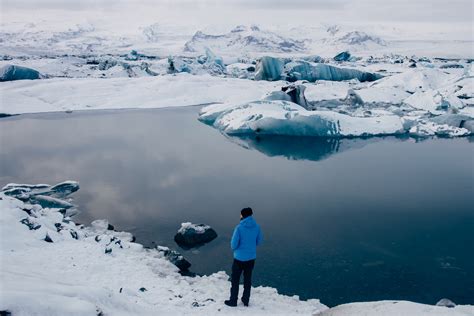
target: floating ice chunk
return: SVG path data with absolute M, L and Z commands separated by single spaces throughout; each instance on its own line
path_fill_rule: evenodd
M 280 91 L 276 91 L 272 92 L 265 97 L 265 100 L 283 100 L 292 102 L 297 104 L 301 106 L 306 109 L 310 109 L 310 105 L 305 97 L 304 92 L 306 88 L 304 85 L 290 85 L 282 87 Z
M 430 136 L 436 136 L 453 137 L 466 136 L 470 134 L 470 131 L 464 128 L 455 127 L 444 124 L 438 124 L 434 122 L 422 119 L 417 122 L 409 131 L 409 134 L 413 136 L 425 137 Z
M 334 60 L 337 61 L 347 61 L 351 58 L 351 54 L 347 51 L 343 51 L 345 52 L 342 52 L 333 57 Z
M 306 85 L 305 94 L 307 100 L 312 103 L 330 100 L 341 100 L 345 98 L 350 87 L 350 83 L 348 82 L 319 81 L 315 84 Z
M 174 238 L 174 239 L 178 245 L 186 247 L 195 247 L 211 241 L 217 237 L 217 233 L 210 226 L 202 224 L 193 224 L 189 222 L 181 223 L 181 227 L 178 231 Z
M 437 89 L 456 79 L 457 75 L 451 75 L 437 69 L 426 69 L 414 68 L 392 76 L 386 77 L 374 83 L 374 86 L 381 87 L 399 88 L 410 93 L 413 93 L 417 91 L 424 91 Z
M 41 73 L 33 69 L 25 67 L 14 65 L 6 65 L 0 68 L 0 81 L 27 80 L 32 80 L 46 78 Z
M 284 62 L 280 58 L 276 58 L 267 56 L 263 56 L 258 62 L 256 66 L 255 80 L 263 80 L 274 81 L 282 79 L 282 75 L 284 68 Z
M 351 106 L 354 107 L 362 106 L 364 103 L 362 99 L 353 89 L 349 89 L 346 96 L 345 101 L 346 104 Z
M 214 127 L 229 135 L 252 134 L 303 136 L 341 137 L 352 136 L 385 135 L 399 134 L 404 132 L 402 121 L 398 116 L 392 115 L 386 115 L 375 117 L 352 117 L 347 115 L 329 111 L 307 111 L 302 107 L 294 103 L 286 101 L 255 101 L 226 110 L 217 117 L 213 124 Z
M 206 55 L 200 56 L 196 59 L 196 58 L 173 56 L 168 57 L 168 71 L 171 73 L 182 73 L 182 72 L 194 74 L 201 74 L 208 73 L 216 75 L 217 74 L 222 74 L 226 72 L 226 68 L 221 57 L 218 57 L 208 49 L 206 49 Z
M 198 119 L 202 122 L 206 124 L 212 125 L 219 115 L 230 109 L 235 107 L 235 104 L 228 103 L 224 103 L 222 104 L 213 104 L 208 106 L 201 109 Z
M 470 116 L 461 114 L 443 114 L 430 119 L 432 121 L 436 123 L 436 124 L 452 126 L 453 127 L 457 127 L 466 129 L 472 133 L 474 133 L 474 118 Z
M 452 96 L 445 97 L 437 90 L 429 90 L 424 92 L 418 91 L 413 94 L 404 100 L 404 103 L 409 105 L 416 109 L 428 111 L 434 113 L 441 111 L 446 111 L 452 107 L 457 108 L 462 108 L 463 106 L 462 102 L 456 97 Z
M 410 95 L 409 93 L 399 88 L 387 87 L 383 87 L 373 86 L 367 88 L 361 89 L 356 91 L 359 96 L 360 96 L 364 103 L 369 104 L 402 104 L 403 100 L 409 97 Z
M 300 60 L 287 63 L 284 68 L 285 68 L 286 79 L 289 81 L 306 80 L 312 82 L 319 80 L 340 81 L 356 79 L 362 82 L 369 81 L 374 81 L 383 77 L 379 74 L 360 71 L 360 70 L 345 68 L 341 68 L 325 64 L 311 63 Z
M 289 81 L 306 80 L 312 82 L 319 80 L 340 81 L 356 79 L 362 82 L 367 81 L 374 81 L 383 77 L 378 74 L 365 72 L 354 69 L 341 68 L 320 63 L 313 63 L 303 60 L 296 60 L 285 63 L 283 59 L 265 56 L 261 58 L 257 64 L 255 80 L 267 80 L 272 81 L 284 79 Z

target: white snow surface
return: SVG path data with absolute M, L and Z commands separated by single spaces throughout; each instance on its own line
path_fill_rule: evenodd
M 182 223 L 180 228 L 178 231 L 178 233 L 184 233 L 188 230 L 191 229 L 197 233 L 200 234 L 204 233 L 207 230 L 211 228 L 210 226 L 206 225 L 200 225 L 194 224 L 190 222 L 186 222 Z
M 163 258 L 157 250 L 144 248 L 139 244 L 131 242 L 132 234 L 107 230 L 108 222 L 104 220 L 95 220 L 91 227 L 77 226 L 55 209 L 44 209 L 37 205 L 30 205 L 0 193 L 0 209 L 2 213 L 0 220 L 2 264 L 0 274 L 0 309 L 9 311 L 16 315 L 94 315 L 99 312 L 112 315 L 249 315 L 368 315 L 474 315 L 474 306 L 458 306 L 451 308 L 425 305 L 402 301 L 389 301 L 347 304 L 329 309 L 317 300 L 300 301 L 297 297 L 280 296 L 275 289 L 264 287 L 253 288 L 251 307 L 228 308 L 222 302 L 226 299 L 229 288 L 228 276 L 222 271 L 208 276 L 191 278 L 180 275 L 172 264 Z M 31 231 L 19 221 L 26 218 L 42 227 Z M 58 233 L 54 223 L 61 223 L 63 229 Z M 47 234 L 54 243 L 43 241 Z M 78 240 L 72 238 L 72 231 L 77 232 Z M 105 253 L 105 249 L 112 249 L 111 253 Z
M 257 287 L 252 290 L 252 299 L 250 307 L 239 306 L 235 308 L 226 307 L 223 302 L 229 295 L 230 283 L 225 272 L 217 272 L 209 276 L 191 278 L 179 275 L 177 268 L 169 262 L 155 249 L 145 249 L 139 244 L 131 242 L 131 234 L 106 230 L 107 220 L 95 221 L 91 227 L 76 226 L 73 222 L 65 223 L 63 215 L 56 209 L 45 209 L 27 204 L 0 193 L 1 271 L 0 310 L 7 310 L 18 316 L 49 315 L 96 315 L 100 310 L 105 315 L 247 315 L 309 315 L 328 308 L 315 299 L 301 302 L 296 296 L 291 297 L 278 294 L 276 289 L 265 287 Z M 42 226 L 38 229 L 31 230 L 20 222 L 24 218 Z M 61 223 L 64 229 L 57 233 L 54 223 Z M 54 242 L 50 243 L 43 241 L 47 233 Z M 71 237 L 70 230 L 78 233 L 78 240 Z M 32 215 L 28 215 L 23 209 L 29 209 Z M 112 249 L 112 253 L 105 253 L 105 249 Z M 122 248 L 117 244 L 118 239 Z
M 297 296 L 290 297 L 278 294 L 276 289 L 261 286 L 253 288 L 250 307 L 239 306 L 233 309 L 222 304 L 228 295 L 230 283 L 225 272 L 217 272 L 209 276 L 186 277 L 179 274 L 177 268 L 164 258 L 158 250 L 145 248 L 141 245 L 132 241 L 131 233 L 107 230 L 108 224 L 107 220 L 95 220 L 90 227 L 77 225 L 57 209 L 42 208 L 38 205 L 29 205 L 0 192 L 0 234 L 1 238 L 0 249 L 1 260 L 0 273 L 0 310 L 7 310 L 18 316 L 51 315 L 95 315 L 101 312 L 105 315 L 319 315 L 422 315 L 474 315 L 474 306 L 465 305 L 452 308 L 426 305 L 402 301 L 388 301 L 346 304 L 329 309 L 316 299 L 300 301 Z M 31 230 L 20 222 L 25 219 L 41 227 Z M 48 235 L 53 242 L 45 242 L 44 237 Z M 58 222 L 61 228 L 59 233 L 57 227 Z M 73 238 L 73 233 L 77 234 L 77 239 Z
M 152 77 L 97 79 L 56 79 L 29 81 L 14 81 L 0 84 L 0 93 L 1 99 L 0 112 L 10 114 L 50 112 L 73 110 L 136 108 L 150 108 L 171 107 L 230 102 L 235 103 L 248 102 L 262 97 L 266 93 L 279 87 L 282 83 L 262 82 L 256 82 L 240 79 L 215 77 L 208 75 L 196 76 L 184 73 Z

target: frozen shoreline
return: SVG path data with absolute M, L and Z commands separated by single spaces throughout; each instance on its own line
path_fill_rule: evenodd
M 290 297 L 278 294 L 277 289 L 259 286 L 253 289 L 251 307 L 228 308 L 222 302 L 227 298 L 229 287 L 228 275 L 224 272 L 218 272 L 208 276 L 186 277 L 179 274 L 177 268 L 168 261 L 155 249 L 147 249 L 134 241 L 130 233 L 112 231 L 105 221 L 96 222 L 91 226 L 77 225 L 60 209 L 28 204 L 2 193 L 0 195 L 0 209 L 2 214 L 0 224 L 2 236 L 1 251 L 2 260 L 0 298 L 0 310 L 7 310 L 16 315 L 94 315 L 99 313 L 117 315 L 156 315 L 157 313 L 179 315 L 241 315 L 245 314 L 260 315 L 381 315 L 400 315 L 474 315 L 474 306 L 467 305 L 450 308 L 403 301 L 387 301 L 345 304 L 329 309 L 316 299 L 301 302 L 297 296 Z

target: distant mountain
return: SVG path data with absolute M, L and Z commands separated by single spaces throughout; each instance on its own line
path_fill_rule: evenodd
M 185 45 L 184 50 L 188 52 L 203 52 L 206 46 L 217 53 L 234 52 L 238 51 L 243 52 L 254 52 L 281 53 L 304 52 L 306 49 L 304 41 L 294 40 L 267 30 L 262 30 L 257 26 L 253 26 L 249 27 L 241 25 L 231 30 L 229 33 L 218 35 L 212 35 L 206 34 L 201 31 L 196 32 L 192 38 Z

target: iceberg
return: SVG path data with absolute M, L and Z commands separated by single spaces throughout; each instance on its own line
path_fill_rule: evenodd
M 310 109 L 310 105 L 306 99 L 304 93 L 306 87 L 303 85 L 291 85 L 287 86 L 283 86 L 280 91 L 275 91 L 268 94 L 264 99 L 267 100 L 283 100 L 292 102 L 297 104 L 301 106 L 306 109 Z
M 29 80 L 42 79 L 46 77 L 36 70 L 30 68 L 14 65 L 4 65 L 0 70 L 0 82 L 8 81 L 21 80 Z
M 312 63 L 300 60 L 285 64 L 286 80 L 290 81 L 305 80 L 312 82 L 319 80 L 340 81 L 355 79 L 359 80 L 361 82 L 367 82 L 375 81 L 382 78 L 380 74 L 366 72 L 354 69 L 345 68 L 341 68 L 325 64 L 317 63 Z
M 334 60 L 337 61 L 349 61 L 351 57 L 351 54 L 347 51 L 343 51 L 345 52 L 342 52 L 333 57 Z
M 255 80 L 259 80 L 276 81 L 282 79 L 282 75 L 284 68 L 284 62 L 279 58 L 264 56 L 258 62 L 256 66 L 255 76 Z
M 271 81 L 280 80 L 286 80 L 292 82 L 300 80 L 304 80 L 314 82 L 318 80 L 341 81 L 355 79 L 359 80 L 360 82 L 373 81 L 383 78 L 380 74 L 366 72 L 354 69 L 342 68 L 320 63 L 314 63 L 303 60 L 298 60 L 286 62 L 282 59 L 273 57 L 266 56 L 261 58 L 257 65 L 256 69 L 255 80 L 267 80 Z
M 203 109 L 202 114 L 208 118 L 207 123 L 229 135 L 243 135 L 248 134 L 302 136 L 335 137 L 350 137 L 376 135 L 393 135 L 400 134 L 405 132 L 401 119 L 395 115 L 388 115 L 368 117 L 353 117 L 348 115 L 330 111 L 309 111 L 294 103 L 282 100 L 276 101 L 267 101 L 263 100 L 247 103 L 239 106 L 228 108 L 222 108 L 219 114 L 215 107 L 210 108 L 213 113 L 212 117 L 217 117 L 214 121 L 209 120 L 210 115 L 206 115 L 206 109 Z

